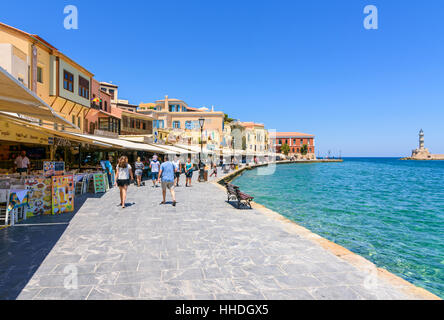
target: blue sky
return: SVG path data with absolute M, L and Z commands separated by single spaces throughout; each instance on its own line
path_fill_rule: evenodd
M 185 100 L 190 106 L 211 106 L 243 121 L 256 121 L 279 131 L 297 131 L 315 134 L 317 147 L 321 154 L 342 152 L 342 156 L 406 156 L 417 146 L 417 133 L 421 127 L 425 132 L 426 145 L 433 153 L 444 153 L 444 29 L 443 22 L 444 2 L 439 0 L 417 1 L 336 0 L 286 1 L 213 0 L 165 1 L 29 1 L 5 1 L 0 2 L 0 21 L 31 33 L 37 34 L 95 74 L 99 81 L 112 81 L 119 85 L 120 98 L 129 99 L 131 103 L 152 102 L 167 95 Z M 63 29 L 63 7 L 69 4 L 76 5 L 79 11 L 79 30 Z M 376 5 L 379 13 L 379 30 L 367 30 L 363 28 L 364 7 L 369 4 Z

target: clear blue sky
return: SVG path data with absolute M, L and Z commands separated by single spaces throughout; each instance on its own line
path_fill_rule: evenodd
M 203 1 L 61 1 L 0 1 L 0 21 L 31 33 L 36 33 L 95 74 L 99 81 L 112 81 L 120 86 L 120 96 L 133 103 L 152 102 L 167 95 L 185 100 L 190 106 L 213 106 L 240 120 L 262 122 L 268 128 L 283 131 L 297 131 L 317 134 L 317 149 L 324 155 L 329 149 L 336 155 L 341 149 L 344 156 L 404 156 L 417 146 L 417 133 L 421 127 L 425 132 L 426 146 L 434 153 L 444 153 L 444 4 L 442 0 L 413 1 L 393 0 L 387 1 L 361 0 L 251 1 L 243 0 Z M 79 12 L 79 29 L 67 31 L 63 27 L 63 7 L 68 4 L 77 5 Z M 375 4 L 379 10 L 379 30 L 363 29 L 364 5 Z

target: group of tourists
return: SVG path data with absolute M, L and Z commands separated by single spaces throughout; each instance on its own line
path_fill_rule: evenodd
M 182 164 L 179 156 L 176 156 L 174 160 L 168 159 L 162 163 L 159 159 L 157 155 L 154 155 L 150 161 L 149 167 L 151 172 L 152 187 L 156 188 L 160 185 L 162 189 L 163 200 L 160 204 L 162 205 L 166 203 L 166 190 L 169 189 L 173 202 L 173 206 L 176 206 L 175 187 L 179 187 L 180 174 L 185 173 L 186 179 L 185 187 L 191 187 L 194 165 L 189 157 L 186 162 Z M 115 185 L 119 187 L 121 204 L 122 208 L 125 208 L 128 187 L 133 180 L 134 182 L 134 174 L 136 177 L 137 187 L 145 185 L 142 179 L 143 171 L 145 167 L 139 156 L 134 164 L 135 171 L 133 176 L 132 166 L 128 163 L 128 159 L 125 155 L 119 158 L 115 175 Z

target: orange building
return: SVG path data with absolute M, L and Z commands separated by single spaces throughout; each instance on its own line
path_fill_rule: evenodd
M 289 154 L 290 156 L 303 157 L 301 150 L 305 144 L 307 147 L 307 153 L 306 157 L 311 158 L 315 158 L 315 136 L 310 134 L 303 133 L 297 132 L 277 132 L 275 138 L 270 137 L 277 153 L 281 153 L 281 146 L 286 144 L 290 147 Z

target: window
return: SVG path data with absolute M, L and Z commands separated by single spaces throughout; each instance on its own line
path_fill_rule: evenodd
M 84 99 L 89 99 L 89 81 L 86 79 L 80 76 L 79 77 L 79 96 L 86 98 Z
M 76 116 L 72 115 L 72 121 L 71 121 L 75 126 L 75 117 Z
M 109 89 L 109 94 L 111 95 L 111 99 L 114 100 L 114 96 L 115 92 L 113 89 Z
M 69 73 L 68 71 L 64 70 L 64 85 L 63 85 L 65 90 L 73 92 L 74 88 L 74 81 L 73 74 Z
M 107 92 L 106 88 L 101 87 L 101 89 L 103 92 Z
M 37 67 L 37 80 L 39 83 L 43 83 L 43 71 L 41 67 Z
M 181 129 L 180 128 L 180 121 L 174 121 L 173 124 L 173 128 Z
M 109 125 L 108 118 L 99 118 L 98 126 L 99 130 L 109 131 L 107 130 L 109 130 Z
M 303 145 L 303 139 L 300 139 L 300 144 Z
M 282 140 L 279 140 L 279 145 L 282 145 Z
M 107 102 L 107 101 L 104 102 L 105 110 L 106 111 L 108 111 Z
M 55 123 L 53 125 L 54 130 L 58 130 L 58 125 L 59 124 Z
M 79 117 L 77 117 L 77 122 L 79 129 L 81 126 L 81 118 Z

